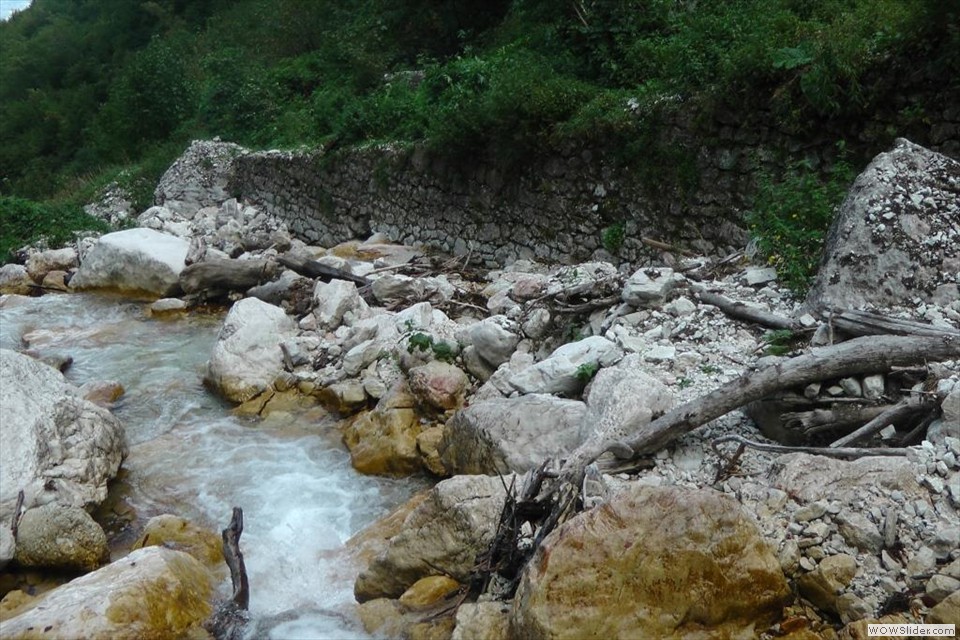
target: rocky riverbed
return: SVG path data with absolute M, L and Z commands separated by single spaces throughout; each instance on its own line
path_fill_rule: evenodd
M 321 410 L 333 414 L 354 468 L 372 476 L 427 476 L 437 484 L 347 543 L 361 567 L 354 586 L 360 620 L 369 634 L 415 638 L 744 637 L 864 637 L 866 621 L 960 622 L 960 357 L 868 370 L 817 381 L 724 415 L 636 457 L 626 443 L 663 413 L 809 350 L 844 341 L 852 319 L 874 325 L 921 328 L 956 351 L 960 336 L 960 204 L 960 164 L 900 140 L 858 177 L 832 231 L 821 276 L 805 301 L 779 287 L 775 270 L 751 263 L 748 256 L 692 256 L 662 245 L 646 264 L 620 264 L 601 254 L 593 262 L 559 266 L 520 261 L 493 270 L 476 266 L 469 255 L 441 256 L 379 236 L 325 248 L 306 245 L 256 205 L 225 197 L 222 161 L 230 159 L 216 143 L 196 143 L 162 180 L 155 206 L 136 217 L 139 226 L 56 251 L 26 250 L 23 264 L 0 268 L 0 289 L 10 296 L 45 289 L 106 290 L 144 297 L 154 317 L 188 316 L 208 304 L 229 306 L 203 372 L 205 384 L 243 415 L 264 419 Z M 2 560 L 25 566 L 64 566 L 59 556 L 39 562 L 23 531 L 34 541 L 67 529 L 78 532 L 71 561 L 84 570 L 101 564 L 105 541 L 86 511 L 105 499 L 105 482 L 116 474 L 126 447 L 115 417 L 93 402 L 108 389 L 66 390 L 41 341 L 29 356 L 4 350 Z M 579 504 L 548 536 L 537 537 L 543 523 L 532 517 L 517 533 L 518 554 L 533 554 L 511 578 L 482 566 L 507 504 L 545 461 L 577 457 L 591 442 L 603 443 L 578 488 Z M 168 618 L 170 634 L 196 630 L 215 605 L 203 559 L 144 549 L 147 580 L 174 570 L 181 605 L 147 595 L 150 607 L 179 613 Z M 857 443 L 888 454 L 833 457 L 814 450 L 784 451 L 775 446 L 824 447 L 901 401 L 918 409 Z M 38 624 L 64 630 L 81 609 L 62 606 L 58 621 L 13 590 L 5 597 L 4 632 L 26 637 Z M 104 572 L 133 576 L 132 562 L 110 564 L 44 596 L 59 603 Z M 11 401 L 41 418 L 16 431 L 6 418 Z M 39 412 L 30 402 L 41 381 L 63 397 Z M 40 461 L 28 469 L 8 464 L 6 444 L 14 438 L 30 451 L 15 459 Z M 44 429 L 46 446 L 64 454 L 36 451 L 35 429 Z M 853 407 L 859 422 L 843 422 Z

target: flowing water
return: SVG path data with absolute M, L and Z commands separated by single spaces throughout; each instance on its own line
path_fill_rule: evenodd
M 262 422 L 233 417 L 227 405 L 205 390 L 201 382 L 205 365 L 213 348 L 222 316 L 196 314 L 177 320 L 149 319 L 142 304 L 84 293 L 15 300 L 0 309 L 0 348 L 21 348 L 25 343 L 43 353 L 69 355 L 75 360 L 65 375 L 75 384 L 106 380 L 120 381 L 126 392 L 113 411 L 126 424 L 130 453 L 123 465 L 123 479 L 110 490 L 136 512 L 133 530 L 155 515 L 171 512 L 218 531 L 229 521 L 232 505 L 244 508 L 244 531 L 241 541 L 251 585 L 251 611 L 257 621 L 257 636 L 287 640 L 365 637 L 354 613 L 352 586 L 357 569 L 343 544 L 352 535 L 424 486 L 417 480 L 394 480 L 362 476 L 353 470 L 332 418 L 318 410 L 297 415 L 274 415 Z

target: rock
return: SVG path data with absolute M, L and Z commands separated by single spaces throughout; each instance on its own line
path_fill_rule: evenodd
M 180 157 L 170 166 L 160 179 L 154 194 L 155 201 L 183 215 L 191 216 L 203 207 L 218 206 L 232 197 L 227 187 L 235 172 L 234 159 L 248 152 L 237 144 L 216 141 L 193 141 Z
M 934 552 L 939 560 L 944 560 L 949 558 L 951 553 L 960 548 L 960 526 L 949 526 L 938 530 L 931 540 L 928 541 L 928 545 Z
M 675 286 L 674 271 L 668 268 L 640 268 L 625 283 L 621 296 L 622 300 L 626 303 L 638 307 L 652 307 L 659 306 L 665 299 L 667 295 Z
M 945 600 L 950 595 L 960 591 L 960 580 L 941 574 L 934 574 L 926 584 L 926 594 L 935 604 Z
M 399 598 L 399 602 L 409 609 L 415 610 L 428 608 L 442 600 L 460 588 L 460 583 L 446 576 L 427 576 L 419 580 L 409 587 Z
M 530 394 L 520 397 L 476 401 L 455 414 L 447 424 L 439 450 L 444 469 L 453 474 L 506 474 L 512 472 L 522 473 L 537 466 L 546 458 L 562 457 L 581 443 L 580 431 L 586 408 L 582 402 L 557 398 L 543 394 Z
M 883 548 L 884 539 L 877 526 L 861 513 L 845 509 L 838 514 L 839 529 L 840 533 L 849 545 L 862 551 L 877 555 Z
M 522 393 L 574 394 L 585 385 L 589 377 L 584 373 L 587 368 L 610 366 L 621 359 L 623 352 L 616 344 L 600 336 L 593 336 L 582 340 L 564 345 L 558 348 L 547 358 L 511 376 L 508 382 L 513 388 Z
M 123 396 L 125 391 L 122 385 L 116 381 L 92 381 L 84 384 L 77 390 L 77 394 L 81 397 L 99 406 L 108 408 Z
M 867 602 L 853 593 L 844 593 L 837 598 L 836 608 L 842 622 L 847 623 L 858 620 L 865 619 L 875 614 L 874 608 L 870 606 Z
M 776 458 L 770 470 L 773 486 L 789 493 L 805 503 L 821 500 L 845 503 L 861 499 L 864 492 L 874 487 L 881 487 L 887 491 L 899 490 L 908 497 L 919 497 L 925 493 L 916 481 L 913 465 L 904 458 L 881 457 L 844 461 L 806 454 L 787 454 Z
M 420 455 L 417 448 L 417 438 L 421 431 L 420 421 L 414 409 L 415 401 L 405 383 L 394 387 L 389 394 L 380 400 L 374 410 L 360 414 L 349 421 L 343 431 L 343 440 L 350 452 L 353 466 L 360 472 L 375 475 L 391 475 L 400 476 L 415 473 L 421 469 Z
M 177 298 L 163 298 L 152 303 L 149 308 L 150 315 L 155 316 L 168 317 L 186 312 L 188 308 L 187 303 L 181 299 Z
M 877 400 L 885 393 L 885 378 L 881 373 L 864 377 L 862 384 L 862 388 L 864 397 L 870 400 Z
M 428 617 L 415 611 L 411 611 L 398 601 L 382 598 L 365 602 L 359 605 L 358 614 L 367 633 L 386 638 L 402 638 L 410 640 L 449 640 L 455 620 L 450 616 Z
M 342 280 L 333 279 L 328 283 L 318 281 L 315 287 L 313 296 L 315 305 L 314 312 L 319 328 L 326 330 L 334 330 L 343 322 L 345 314 L 352 312 L 359 315 L 367 309 L 367 305 L 361 297 L 354 283 Z
M 902 625 L 915 623 L 915 620 L 904 615 L 897 614 L 893 614 L 874 619 L 863 619 L 851 622 L 840 631 L 839 640 L 867 640 L 872 637 L 878 637 L 869 635 L 869 625 Z M 897 638 L 906 638 L 909 636 L 891 636 Z M 817 638 L 823 637 L 818 635 Z
M 11 531 L 7 526 L 0 526 L 0 571 L 4 570 L 9 562 L 14 558 L 16 544 Z
M 41 285 L 46 291 L 54 291 L 65 292 L 69 291 L 68 278 L 68 272 L 56 270 L 47 273 L 42 280 Z
M 960 384 L 956 384 L 950 393 L 946 396 L 941 404 L 941 408 L 943 413 L 942 419 L 946 425 L 954 425 L 954 434 L 958 433 L 956 425 L 960 425 Z
M 472 325 L 467 329 L 467 338 L 480 358 L 494 369 L 503 363 L 508 361 L 520 341 L 520 337 L 507 328 L 513 325 L 505 316 L 493 316 Z
M 363 383 L 353 378 L 324 387 L 318 394 L 318 398 L 321 404 L 327 409 L 343 416 L 348 416 L 356 413 L 366 407 L 368 402 L 367 394 Z
M 777 561 L 749 517 L 733 499 L 711 490 L 628 485 L 609 501 L 562 524 L 544 540 L 524 570 L 511 615 L 512 635 L 524 638 L 657 638 L 697 636 L 712 637 L 756 637 L 779 617 L 791 593 Z
M 451 640 L 509 640 L 509 614 L 510 610 L 508 604 L 494 601 L 485 601 L 473 603 L 464 602 L 458 609 L 456 615 L 456 623 Z
M 882 308 L 897 306 L 915 298 L 931 303 L 931 293 L 940 286 L 954 282 L 960 257 L 960 206 L 955 193 L 960 180 L 960 162 L 899 138 L 891 150 L 877 156 L 856 180 L 834 220 L 827 237 L 820 269 L 806 299 L 807 308 L 861 308 L 867 304 Z
M 379 597 L 398 597 L 417 581 L 426 576 L 444 574 L 462 583 L 466 582 L 475 563 L 477 554 L 487 548 L 496 528 L 503 505 L 505 495 L 501 478 L 484 476 L 457 476 L 441 482 L 428 492 L 427 497 L 405 518 L 402 530 L 390 539 L 386 547 L 358 576 L 353 590 L 359 603 Z
M 384 274 L 372 282 L 371 290 L 375 298 L 382 304 L 386 304 L 397 301 L 418 302 L 430 299 L 436 301 L 448 299 L 445 284 L 449 286 L 445 279 L 442 281 L 436 278 L 416 278 L 399 274 Z
M 153 546 L 161 546 L 185 552 L 199 561 L 210 570 L 216 572 L 225 568 L 221 537 L 213 532 L 198 526 L 181 517 L 170 514 L 163 514 L 152 518 L 147 522 L 141 535 L 133 546 L 133 550 Z
M 411 390 L 421 403 L 442 411 L 451 410 L 462 406 L 468 381 L 463 371 L 453 365 L 437 361 L 433 361 L 423 365 L 408 370 L 409 385 Z
M 142 228 L 135 228 L 104 235 L 86 256 L 69 285 L 76 290 L 105 289 L 162 297 L 175 296 L 180 291 L 179 279 L 189 247 L 189 243 L 173 236 Z
M 11 263 L 0 266 L 0 294 L 30 295 L 34 290 L 35 284 L 28 274 L 27 270 L 22 265 Z
M 857 572 L 857 560 L 851 555 L 839 554 L 823 559 L 815 570 L 801 576 L 797 581 L 797 585 L 802 595 L 821 610 L 831 613 L 839 613 L 838 606 L 838 598 L 853 579 Z
M 445 427 L 434 427 L 424 429 L 417 437 L 417 449 L 420 454 L 422 466 L 429 472 L 438 476 L 446 476 L 451 475 L 442 462 L 439 451 L 439 447 L 445 431 Z
M 283 369 L 283 355 L 280 346 L 281 341 L 294 337 L 297 327 L 281 308 L 263 302 L 255 298 L 245 298 L 232 306 L 225 319 L 207 369 L 206 381 L 230 401 L 238 403 L 245 402 L 269 388 Z
M 665 312 L 677 317 L 684 317 L 693 314 L 697 308 L 696 304 L 687 298 L 681 296 L 663 306 Z
M 69 247 L 32 253 L 28 258 L 25 265 L 28 275 L 36 282 L 42 282 L 45 276 L 52 271 L 62 271 L 66 272 L 79 265 L 79 258 L 76 249 Z
M 139 640 L 147 638 L 197 637 L 203 622 L 212 612 L 213 576 L 196 560 L 183 552 L 157 547 L 135 550 L 120 560 L 45 593 L 32 601 L 14 617 L 3 622 L 4 638 L 81 638 L 121 640 Z
M 109 551 L 104 531 L 83 508 L 67 507 L 51 503 L 25 511 L 21 518 L 18 530 L 15 560 L 22 567 L 37 567 L 89 571 L 97 568 L 103 562 L 109 559 Z
M 53 502 L 63 506 L 82 507 L 97 505 L 107 497 L 107 482 L 115 476 L 127 451 L 123 425 L 107 410 L 79 397 L 58 371 L 25 355 L 0 349 L 0 479 L 0 526 L 9 526 L 19 489 L 24 491 L 26 508 Z
M 476 378 L 482 382 L 486 382 L 495 373 L 495 369 L 493 368 L 477 354 L 475 347 L 471 346 L 465 347 L 461 354 L 461 358 L 465 369 Z
M 924 622 L 928 624 L 953 624 L 960 627 L 960 591 L 955 591 L 930 610 Z
M 760 268 L 752 267 L 746 269 L 740 281 L 745 285 L 750 286 L 757 286 L 766 284 L 777 280 L 777 273 L 775 268 Z
M 385 516 L 376 521 L 352 537 L 346 542 L 345 547 L 360 565 L 366 566 L 387 549 L 390 539 L 402 532 L 407 517 L 428 498 L 429 490 L 419 492 Z

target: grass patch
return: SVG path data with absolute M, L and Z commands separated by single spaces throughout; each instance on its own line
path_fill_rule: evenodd
M 102 221 L 85 213 L 80 205 L 69 203 L 38 202 L 18 197 L 0 196 L 0 259 L 4 262 L 14 259 L 14 251 L 26 245 L 42 242 L 51 248 L 60 247 L 74 239 L 76 232 L 89 231 L 109 231 L 109 225 Z

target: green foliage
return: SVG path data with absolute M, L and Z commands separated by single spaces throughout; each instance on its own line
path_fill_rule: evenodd
M 802 335 L 790 330 L 773 330 L 764 334 L 763 339 L 767 346 L 765 352 L 766 355 L 780 356 L 788 354 L 796 348 L 802 339 Z
M 818 267 L 824 239 L 836 209 L 841 203 L 856 174 L 852 167 L 843 157 L 841 144 L 841 159 L 829 167 L 817 170 L 807 159 L 790 163 L 781 176 L 775 178 L 768 172 L 761 173 L 753 208 L 747 214 L 747 221 L 759 252 L 771 266 L 776 267 L 781 282 L 800 295 L 805 294 Z
M 585 384 L 592 380 L 600 369 L 600 365 L 595 362 L 587 362 L 578 366 L 575 373 L 575 377 L 581 382 Z
M 419 351 L 424 352 L 431 351 L 436 359 L 445 362 L 452 362 L 455 358 L 455 354 L 453 348 L 445 342 L 441 341 L 435 341 L 431 335 L 420 332 L 416 332 L 408 337 L 407 352 L 412 353 Z
M 72 240 L 76 231 L 105 231 L 109 228 L 106 223 L 85 213 L 79 205 L 61 203 L 37 202 L 17 197 L 0 196 L 0 260 L 5 262 L 12 257 L 12 253 L 24 245 L 35 243 L 43 239 L 49 247 L 58 247 Z
M 602 229 L 601 241 L 604 248 L 612 255 L 617 255 L 622 247 L 625 239 L 625 224 L 621 222 Z

